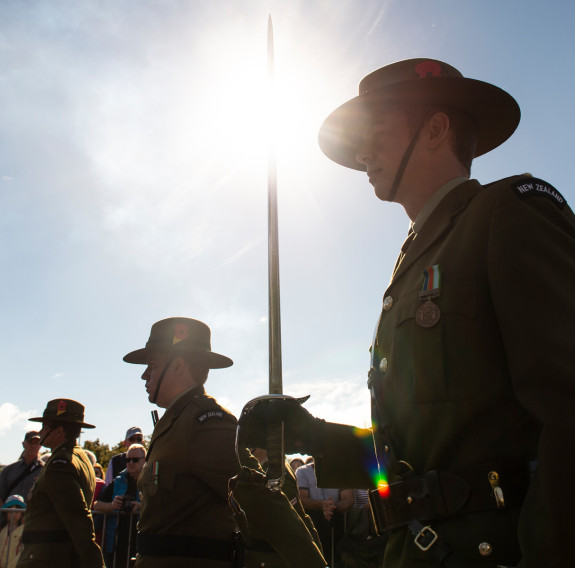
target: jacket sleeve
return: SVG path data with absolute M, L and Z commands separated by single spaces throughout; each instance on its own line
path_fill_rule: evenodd
M 488 248 L 488 265 L 490 289 L 505 349 L 514 390 L 519 401 L 540 425 L 536 472 L 522 509 L 519 527 L 519 537 L 522 548 L 524 567 L 564 565 L 565 559 L 572 557 L 571 520 L 567 517 L 575 507 L 575 497 L 570 488 L 575 464 L 572 436 L 575 431 L 575 367 L 573 363 L 575 352 L 575 219 L 571 209 L 544 195 L 533 195 L 523 199 L 510 187 L 501 189 L 492 215 Z
M 74 468 L 69 464 L 53 464 L 45 473 L 45 483 L 51 489 L 47 494 L 56 512 L 64 525 L 79 556 L 81 565 L 86 568 L 103 568 L 104 564 L 101 551 L 95 540 L 92 517 L 80 485 L 77 480 Z
M 323 432 L 320 437 L 322 441 L 321 447 L 314 457 L 316 464 L 316 474 L 319 487 L 329 488 L 334 487 L 341 489 L 371 489 L 376 487 L 375 482 L 378 470 L 371 430 L 358 428 L 353 426 L 333 423 L 325 423 Z

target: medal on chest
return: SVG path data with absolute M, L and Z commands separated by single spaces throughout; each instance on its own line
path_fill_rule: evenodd
M 149 485 L 148 489 L 149 495 L 153 496 L 157 494 L 158 490 L 159 482 L 159 461 L 156 461 L 151 464 L 151 475 L 149 479 Z
M 421 303 L 416 310 L 415 318 L 418 325 L 425 328 L 433 327 L 439 321 L 441 314 L 439 307 L 432 300 L 440 295 L 440 268 L 438 264 L 423 270 L 424 280 L 422 290 L 419 294 Z

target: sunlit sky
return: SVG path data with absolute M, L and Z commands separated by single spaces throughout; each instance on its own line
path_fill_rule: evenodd
M 86 405 L 85 421 L 97 425 L 82 438 L 114 444 L 122 440 L 128 427 L 137 425 L 152 433 L 151 409 L 140 376 L 144 367 L 123 363 L 122 355 L 145 344 L 153 322 L 173 315 L 200 318 L 212 328 L 212 349 L 235 360 L 232 368 L 212 371 L 205 389 L 237 415 L 249 399 L 268 392 L 266 41 L 268 14 L 273 16 L 275 38 L 279 228 L 284 392 L 293 396 L 312 394 L 305 407 L 325 419 L 363 426 L 369 421 L 369 399 L 366 384 L 371 336 L 395 259 L 409 225 L 402 207 L 377 201 L 365 175 L 333 164 L 317 148 L 317 129 L 330 111 L 355 95 L 361 77 L 394 60 L 424 56 L 448 61 L 467 76 L 494 83 L 512 93 L 522 108 L 522 121 L 515 135 L 500 148 L 476 161 L 471 175 L 484 183 L 525 171 L 547 180 L 573 203 L 572 162 L 575 6 L 572 2 L 515 0 L 250 0 L 138 0 L 2 0 L 0 9 L 0 362 L 3 376 L 0 403 L 0 464 L 17 460 L 24 433 L 35 425 L 26 418 L 41 415 L 48 399 L 70 397 Z

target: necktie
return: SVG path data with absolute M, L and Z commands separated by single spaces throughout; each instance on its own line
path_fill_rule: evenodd
M 410 227 L 408 235 L 401 248 L 401 250 L 397 260 L 393 271 L 392 280 L 396 273 L 400 265 L 404 258 L 409 247 L 415 238 L 417 234 L 414 232 L 412 227 Z

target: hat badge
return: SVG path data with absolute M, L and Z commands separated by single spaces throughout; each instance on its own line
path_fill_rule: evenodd
M 66 402 L 62 400 L 58 402 L 57 409 L 57 416 L 66 413 Z
M 172 346 L 188 338 L 188 334 L 189 328 L 185 323 L 179 323 L 174 325 L 174 333 L 172 341 Z
M 418 63 L 415 67 L 415 71 L 419 76 L 420 78 L 435 77 L 439 77 L 441 74 L 441 65 L 436 61 L 424 61 Z

